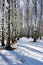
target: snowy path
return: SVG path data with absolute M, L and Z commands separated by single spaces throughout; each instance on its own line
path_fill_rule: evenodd
M 17 48 L 16 49 L 12 51 L 0 50 L 0 65 L 43 65 L 43 43 L 41 42 L 35 42 L 37 43 L 29 42 L 34 39 L 29 38 L 31 39 L 24 38 L 24 37 L 20 39 L 16 45 L 13 45 Z

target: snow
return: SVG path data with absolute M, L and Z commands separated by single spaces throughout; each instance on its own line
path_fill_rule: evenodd
M 18 40 L 16 44 L 11 47 L 17 48 L 14 50 L 10 51 L 4 50 L 0 50 L 0 65 L 43 65 L 43 39 L 39 40 L 41 39 L 38 39 L 37 42 L 33 42 L 33 38 L 29 38 L 29 39 L 25 37 L 21 38 L 20 38 L 19 42 Z

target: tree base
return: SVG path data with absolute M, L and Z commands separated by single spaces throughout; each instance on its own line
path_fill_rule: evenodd
M 3 46 L 5 46 L 5 44 L 0 45 Z
M 16 39 L 19 40 L 19 38 Z
M 13 39 L 12 42 L 13 43 L 14 43 Z
M 34 38 L 33 35 L 32 38 Z
M 26 37 L 29 38 L 29 36 Z
M 41 41 L 41 36 L 40 39 Z
M 15 49 L 11 47 L 5 47 L 6 50 L 10 50 L 10 51 Z
M 34 42 L 36 42 L 36 39 L 34 39 Z

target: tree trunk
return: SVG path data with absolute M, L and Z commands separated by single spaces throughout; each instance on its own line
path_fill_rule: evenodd
M 2 18 L 2 46 L 5 46 L 4 41 L 4 5 L 5 1 L 3 0 L 2 1 L 2 9 L 3 13 Z
M 7 50 L 12 50 L 11 46 L 10 45 L 10 0 L 7 0 L 8 4 L 9 4 L 8 13 L 8 35 L 6 47 Z

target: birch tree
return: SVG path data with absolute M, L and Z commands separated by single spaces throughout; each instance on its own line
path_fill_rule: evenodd
M 26 3 L 26 18 L 27 22 L 26 20 L 27 23 L 28 33 L 27 37 L 29 38 L 29 0 L 27 0 Z
M 37 12 L 37 0 L 34 0 L 34 42 L 36 42 L 37 37 L 36 34 L 37 36 L 36 31 L 36 24 Z
M 12 49 L 10 45 L 10 0 L 7 0 L 8 4 L 9 4 L 8 11 L 8 36 L 7 40 L 6 47 L 7 50 L 11 50 Z
M 17 12 L 17 38 L 19 41 L 19 37 L 20 29 L 20 0 L 16 0 Z
M 2 46 L 5 46 L 4 41 L 4 9 L 5 3 L 4 5 L 5 1 L 6 0 L 2 0 L 2 14 L 3 12 L 2 17 Z

